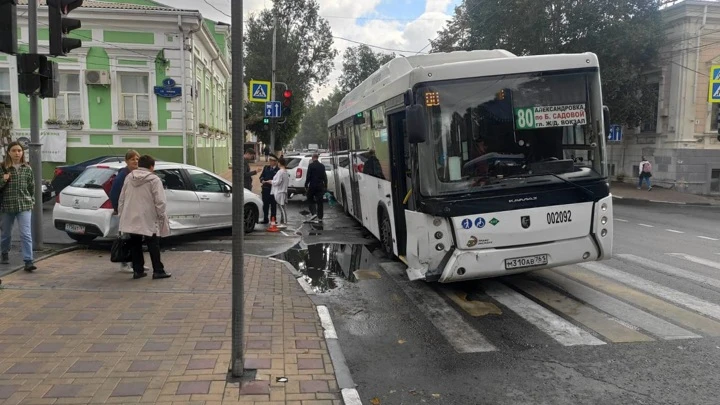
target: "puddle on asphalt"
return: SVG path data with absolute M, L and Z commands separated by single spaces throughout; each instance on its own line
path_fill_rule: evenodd
M 307 245 L 300 243 L 286 252 L 274 257 L 290 263 L 300 272 L 316 293 L 328 293 L 348 283 L 354 283 L 360 280 L 379 278 L 375 276 L 377 270 L 376 265 L 382 262 L 386 257 L 379 246 L 375 245 L 347 244 L 319 244 Z

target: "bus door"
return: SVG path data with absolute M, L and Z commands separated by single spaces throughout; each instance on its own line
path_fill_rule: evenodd
M 397 243 L 398 255 L 402 256 L 406 254 L 406 250 L 407 232 L 405 214 L 405 207 L 409 205 L 404 202 L 409 190 L 410 180 L 410 150 L 405 129 L 405 111 L 400 112 L 388 115 L 389 122 L 388 124 L 390 144 L 390 151 L 392 170 L 392 179 L 391 183 L 392 191 L 392 198 L 395 224 L 393 224 Z
M 353 126 L 349 128 L 351 135 L 350 170 L 350 183 L 351 193 L 349 205 L 351 214 L 359 221 L 364 224 L 362 215 L 360 189 L 359 183 L 363 161 L 363 152 L 359 148 L 359 132 L 360 130 L 358 126 Z

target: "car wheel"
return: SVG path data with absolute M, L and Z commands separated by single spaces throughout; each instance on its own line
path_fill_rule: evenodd
M 388 215 L 383 212 L 380 221 L 380 241 L 383 249 L 388 256 L 393 256 L 394 254 L 393 248 L 392 231 L 392 227 Z
M 244 233 L 251 233 L 253 232 L 258 221 L 258 212 L 257 208 L 251 205 L 246 205 L 244 209 Z
M 68 236 L 79 243 L 87 244 L 96 239 L 96 236 L 92 235 L 80 235 L 71 233 L 67 233 Z

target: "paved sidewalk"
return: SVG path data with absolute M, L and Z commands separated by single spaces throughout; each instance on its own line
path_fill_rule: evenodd
M 636 185 L 627 183 L 613 182 L 611 185 L 611 193 L 616 197 L 622 199 L 660 203 L 667 203 L 689 205 L 720 206 L 720 200 L 704 196 L 681 192 L 674 190 L 654 187 L 649 192 L 645 185 L 642 190 L 638 190 Z
M 314 305 L 294 278 L 281 262 L 253 257 L 245 257 L 245 360 L 247 369 L 258 369 L 254 381 L 239 384 L 226 382 L 231 350 L 231 255 L 214 252 L 163 252 L 163 262 L 174 277 L 164 280 L 132 279 L 131 275 L 120 273 L 106 252 L 79 250 L 37 262 L 39 269 L 31 274 L 21 271 L 5 277 L 0 292 L 0 404 L 98 404 L 107 403 L 198 404 L 248 404 L 341 405 L 340 394 L 320 321 Z M 278 377 L 286 377 L 288 382 L 277 382 Z

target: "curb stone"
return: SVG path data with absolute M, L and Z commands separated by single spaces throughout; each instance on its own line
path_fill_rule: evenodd
M 343 401 L 345 405 L 361 405 L 362 403 L 351 375 L 350 371 L 339 343 L 338 337 L 328 309 L 325 305 L 315 305 L 316 309 L 317 313 L 324 331 L 324 336 L 331 359 L 335 373 L 336 380 L 341 391 Z M 293 267 L 289 262 L 271 257 L 270 260 L 283 263 L 286 269 L 294 276 L 305 292 L 309 295 L 316 295 L 307 281 L 303 279 L 302 274 Z
M 36 263 L 50 258 L 56 256 L 78 250 L 81 246 L 75 245 L 69 247 L 53 251 L 47 254 L 42 255 L 35 259 Z M 0 272 L 0 277 L 4 277 L 12 274 L 24 268 L 24 265 L 20 265 L 5 272 Z
M 677 202 L 657 200 L 648 200 L 644 199 L 623 197 L 615 195 L 613 195 L 613 200 L 622 200 L 632 202 L 652 203 L 656 204 L 675 205 L 693 206 L 706 207 L 716 207 L 720 208 L 720 204 L 704 203 L 695 203 Z

